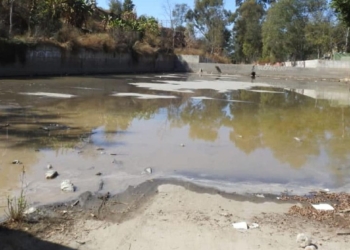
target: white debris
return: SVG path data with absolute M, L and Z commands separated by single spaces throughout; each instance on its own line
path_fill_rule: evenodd
M 237 222 L 239 223 L 234 223 L 232 224 L 234 229 L 241 230 L 247 230 L 248 228 L 248 224 L 245 222 Z
M 325 211 L 333 211 L 334 209 L 331 205 L 327 204 L 312 204 L 312 205 L 316 210 Z
M 142 173 L 143 174 L 152 174 L 153 171 L 152 168 L 149 167 L 145 169 L 144 170 Z
M 50 171 L 47 171 L 45 175 L 46 179 L 53 179 L 57 177 L 58 175 L 57 171 L 52 170 L 48 170 Z
M 14 160 L 13 162 L 12 160 L 12 164 L 20 164 L 22 163 L 18 160 Z
M 264 198 L 266 197 L 262 194 L 256 194 L 256 197 L 260 198 Z
M 294 141 L 295 140 L 298 142 L 302 142 L 302 139 L 298 138 L 299 137 L 294 137 Z
M 297 239 L 296 240 L 299 245 L 299 247 L 305 248 L 306 247 L 310 245 L 311 243 L 311 239 L 303 233 L 297 235 Z
M 253 223 L 249 225 L 249 229 L 254 229 L 259 228 L 259 224 L 255 223 Z
M 314 245 L 310 245 L 306 247 L 305 246 L 304 250 L 317 250 L 317 247 Z
M 75 190 L 75 188 L 73 184 L 70 180 L 64 180 L 61 184 L 61 190 L 67 192 L 74 192 Z
M 185 144 L 180 144 L 181 147 L 185 147 Z
M 34 213 L 37 211 L 37 208 L 33 207 L 28 208 L 30 209 L 25 210 L 24 214 L 27 215 Z

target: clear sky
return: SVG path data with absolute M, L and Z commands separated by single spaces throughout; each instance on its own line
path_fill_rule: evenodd
M 166 14 L 163 6 L 167 3 L 167 0 L 133 0 L 133 4 L 134 3 L 136 7 L 136 11 L 138 15 L 145 15 L 152 16 L 160 20 L 168 20 L 169 18 Z M 193 7 L 194 1 L 195 0 L 169 0 L 169 1 L 172 5 L 177 4 L 185 3 L 187 4 L 191 7 Z M 235 0 L 226 0 L 225 8 L 228 10 L 234 11 L 235 9 Z M 97 0 L 97 4 L 101 7 L 107 9 L 108 7 L 109 0 Z

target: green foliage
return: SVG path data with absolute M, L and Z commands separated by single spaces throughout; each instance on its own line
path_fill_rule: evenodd
M 254 0 L 248 0 L 243 3 L 236 11 L 233 17 L 235 24 L 233 29 L 234 39 L 234 45 L 235 51 L 233 56 L 236 61 L 242 62 L 251 62 L 257 59 L 261 56 L 262 50 L 262 34 L 261 36 L 262 23 L 265 13 L 263 6 Z
M 195 28 L 205 39 L 208 45 L 208 49 L 211 53 L 216 52 L 221 52 L 227 45 L 229 41 L 228 33 L 226 27 L 228 25 L 231 23 L 231 19 L 232 13 L 224 8 L 224 0 L 195 0 L 195 5 L 193 10 L 189 10 L 185 18 L 189 21 L 189 24 Z
M 135 6 L 132 0 L 124 0 L 123 7 L 123 11 L 126 12 L 131 12 L 133 11 Z
M 350 0 L 332 0 L 331 3 L 331 5 L 340 16 L 341 18 L 348 27 L 350 27 Z

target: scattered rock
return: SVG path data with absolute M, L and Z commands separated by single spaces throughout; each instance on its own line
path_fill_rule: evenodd
M 310 245 L 311 243 L 311 239 L 303 233 L 301 233 L 297 235 L 297 239 L 296 240 L 299 246 L 299 247 L 304 248 Z
M 67 192 L 74 192 L 75 190 L 75 188 L 73 184 L 70 180 L 64 180 L 61 184 L 61 190 Z
M 100 172 L 96 173 L 96 176 L 101 176 L 102 174 L 103 173 Z
M 149 167 L 145 169 L 142 173 L 143 174 L 152 174 L 153 171 L 152 168 Z
M 53 179 L 57 177 L 58 176 L 58 172 L 53 170 L 48 170 L 50 171 L 47 171 L 45 175 L 46 179 Z
M 47 167 L 47 169 L 52 169 L 54 167 L 50 164 L 48 164 Z
M 12 160 L 12 164 L 21 164 L 23 163 L 18 160 L 14 160 L 13 162 Z

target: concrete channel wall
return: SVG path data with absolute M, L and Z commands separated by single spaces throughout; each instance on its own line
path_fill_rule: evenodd
M 62 75 L 106 74 L 154 73 L 165 72 L 192 72 L 196 73 L 201 71 L 204 74 L 213 74 L 244 75 L 249 76 L 252 70 L 252 65 L 230 64 L 202 63 L 200 56 L 192 55 L 170 55 L 162 54 L 143 56 L 130 53 L 113 53 L 95 52 L 82 49 L 73 53 L 51 45 L 40 45 L 26 50 L 24 55 L 16 55 L 15 60 L 5 64 L 0 62 L 0 77 L 35 76 Z M 316 61 L 308 62 L 311 68 L 302 67 L 300 62 L 297 67 L 275 66 L 262 66 L 258 65 L 254 68 L 258 76 L 267 76 L 272 77 L 276 76 L 307 77 L 314 77 L 335 78 L 348 77 L 350 74 L 349 68 L 334 68 L 325 71 L 325 67 L 315 67 Z
M 131 53 L 113 53 L 95 52 L 82 49 L 74 53 L 67 52 L 57 47 L 50 45 L 42 45 L 35 48 L 28 49 L 25 56 L 25 60 L 17 58 L 15 62 L 0 65 L 0 77 L 23 76 L 67 75 L 99 74 L 128 73 L 144 73 L 167 72 L 173 72 L 175 60 L 173 55 L 169 55 L 161 54 L 149 56 L 135 55 Z

